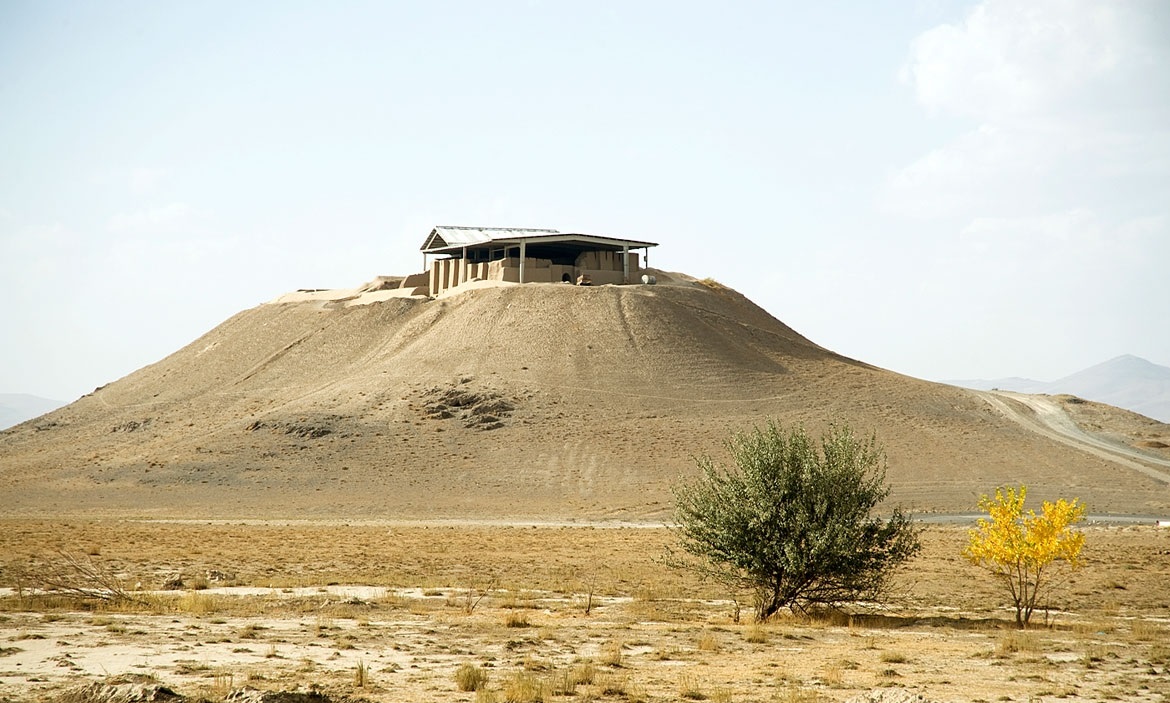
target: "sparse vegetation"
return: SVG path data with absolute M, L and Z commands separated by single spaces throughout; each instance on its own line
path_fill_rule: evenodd
M 130 590 L 110 566 L 96 559 L 100 554 L 100 550 L 94 546 L 86 550 L 86 555 L 80 556 L 59 550 L 42 559 L 33 567 L 23 570 L 17 575 L 18 591 L 22 591 L 26 586 L 40 591 L 83 601 L 98 601 L 116 605 L 130 603 L 145 604 L 145 600 Z
M 455 681 L 460 691 L 468 692 L 480 690 L 488 682 L 488 675 L 481 667 L 468 663 L 464 663 L 459 666 L 455 673 Z
M 673 537 L 659 529 L 395 527 L 395 552 L 364 551 L 365 540 L 386 528 L 203 526 L 121 523 L 126 542 L 109 539 L 109 524 L 76 524 L 77 544 L 101 544 L 102 560 L 116 565 L 129 583 L 174 572 L 206 573 L 212 565 L 235 571 L 243 584 L 259 578 L 305 586 L 346 580 L 347 559 L 374 560 L 383 571 L 425 556 L 426 569 L 386 574 L 399 585 L 358 596 L 345 587 L 277 588 L 264 595 L 236 595 L 215 591 L 158 594 L 149 606 L 28 595 L 0 597 L 0 659 L 6 670 L 41 679 L 26 686 L 7 676 L 0 698 L 49 700 L 84 681 L 103 685 L 128 671 L 142 673 L 142 686 L 166 686 L 192 699 L 229 700 L 240 686 L 263 691 L 321 690 L 332 700 L 453 700 L 499 703 L 509 697 L 546 703 L 667 701 L 833 701 L 890 688 L 930 692 L 931 699 L 1046 700 L 1061 696 L 1085 700 L 1159 700 L 1170 695 L 1164 675 L 1170 664 L 1163 619 L 1169 616 L 1161 577 L 1170 566 L 1165 532 L 1153 527 L 1089 528 L 1095 569 L 1082 571 L 1076 612 L 1062 612 L 1049 629 L 1016 629 L 1009 610 L 986 610 L 993 584 L 970 579 L 978 570 L 957 557 L 968 537 L 966 527 L 932 526 L 924 530 L 922 555 L 913 574 L 914 596 L 865 615 L 816 610 L 778 613 L 766 623 L 735 625 L 725 593 L 685 572 L 667 580 L 651 560 Z M 0 567 L 8 578 L 13 560 L 46 550 L 28 548 L 39 527 L 10 521 L 0 535 Z M 578 588 L 565 578 L 603 558 L 608 572 L 596 597 L 603 616 L 584 617 Z M 222 549 L 189 536 L 202 533 L 228 545 L 235 534 L 252 538 L 233 564 Z M 502 583 L 465 614 L 466 583 L 487 583 L 486 573 Z M 507 617 L 518 612 L 538 621 L 533 628 L 508 628 Z M 468 691 L 459 669 L 470 669 L 483 678 Z M 155 652 L 170 650 L 179 660 L 160 664 Z M 1126 590 L 1106 589 L 1109 580 L 1124 580 Z M 651 604 L 663 620 L 646 620 L 645 611 Z M 287 547 L 300 549 L 294 561 L 278 551 Z M 64 529 L 43 531 L 50 541 Z
M 355 668 L 353 684 L 358 688 L 363 688 L 367 686 L 369 682 L 369 670 L 367 666 L 363 661 L 359 660 Z
M 504 703 L 544 703 L 548 695 L 547 687 L 544 681 L 535 675 L 525 671 L 516 671 L 506 679 L 502 693 Z
M 623 644 L 619 641 L 611 641 L 604 644 L 601 648 L 600 662 L 604 665 L 617 668 L 622 667 L 623 657 Z
M 803 429 L 785 430 L 772 421 L 762 428 L 734 435 L 727 444 L 735 465 L 723 468 L 708 457 L 699 459 L 700 477 L 675 486 L 675 513 L 679 545 L 689 558 L 671 552 L 667 562 L 711 578 L 734 590 L 751 590 L 758 620 L 763 620 L 785 607 L 806 610 L 812 606 L 832 606 L 857 599 L 876 600 L 883 595 L 892 569 L 914 555 L 919 549 L 917 530 L 906 514 L 896 507 L 888 518 L 873 517 L 872 512 L 888 495 L 884 458 L 874 438 L 859 440 L 847 426 L 833 426 L 816 445 Z
M 505 625 L 510 628 L 526 628 L 531 627 L 531 623 L 525 613 L 513 611 L 509 611 L 505 617 Z

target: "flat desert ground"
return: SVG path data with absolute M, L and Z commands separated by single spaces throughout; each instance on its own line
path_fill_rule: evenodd
M 427 701 L 1166 701 L 1170 695 L 1170 530 L 1150 525 L 1088 525 L 1084 566 L 1059 578 L 1030 630 L 1016 630 L 1005 590 L 960 556 L 968 528 L 957 525 L 925 526 L 922 553 L 900 571 L 890 603 L 854 605 L 841 613 L 785 615 L 757 625 L 745 600 L 737 622 L 735 595 L 663 566 L 659 559 L 674 535 L 664 527 L 408 523 L 6 520 L 0 527 L 0 565 L 6 583 L 30 584 L 65 553 L 121 579 L 141 603 L 116 605 L 6 591 L 0 602 L 0 701 L 139 700 L 116 696 L 133 691 L 161 696 L 160 686 L 193 700 L 265 700 L 258 691 L 286 692 L 266 700 Z M 461 667 L 487 676 L 479 691 L 461 691 L 456 673 Z M 184 586 L 163 591 L 164 581 L 177 574 Z

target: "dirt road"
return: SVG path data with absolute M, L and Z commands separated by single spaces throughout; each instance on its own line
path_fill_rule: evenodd
M 1135 470 L 1170 486 L 1170 461 L 1144 453 L 1127 446 L 1090 434 L 1081 429 L 1057 402 L 1049 397 L 1002 391 L 972 391 L 994 407 L 1004 415 L 1032 431 L 1065 444 Z

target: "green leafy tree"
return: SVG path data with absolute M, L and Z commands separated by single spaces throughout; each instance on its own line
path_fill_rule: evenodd
M 834 606 L 856 600 L 878 600 L 885 593 L 893 568 L 913 556 L 919 549 L 918 529 L 899 508 L 885 518 L 874 516 L 874 510 L 890 493 L 885 483 L 886 461 L 874 438 L 859 440 L 847 426 L 833 426 L 815 443 L 802 428 L 787 431 L 772 421 L 762 428 L 734 435 L 726 442 L 735 464 L 724 467 L 708 457 L 698 459 L 699 477 L 674 485 L 676 534 L 683 554 L 669 550 L 667 562 L 714 579 L 735 591 L 751 590 L 757 618 L 762 621 L 782 608 L 806 610 L 811 606 Z
M 1061 498 L 1054 503 L 1045 501 L 1040 515 L 1033 510 L 1023 512 L 1027 489 L 1022 485 L 1018 488 L 997 489 L 994 498 L 984 495 L 979 502 L 980 508 L 988 512 L 988 517 L 979 519 L 976 527 L 969 531 L 969 542 L 962 554 L 971 562 L 988 570 L 1007 587 L 1015 608 L 1017 626 L 1023 628 L 1027 626 L 1040 598 L 1052 584 L 1054 574 L 1062 561 L 1071 569 L 1078 568 L 1085 538 L 1084 533 L 1073 527 L 1084 518 L 1086 507 L 1075 498 L 1071 502 Z

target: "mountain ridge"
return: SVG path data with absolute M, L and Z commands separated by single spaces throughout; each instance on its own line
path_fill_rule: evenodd
M 980 390 L 1000 389 L 1026 393 L 1055 395 L 1068 394 L 1134 411 L 1162 422 L 1170 422 L 1170 367 L 1162 366 L 1131 354 L 1123 354 L 1051 382 L 1015 377 L 990 380 L 979 379 L 943 381 L 952 385 Z
M 0 431 L 50 412 L 67 404 L 63 401 L 55 400 L 30 394 L 16 393 L 0 393 Z

